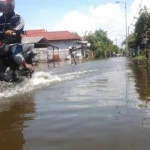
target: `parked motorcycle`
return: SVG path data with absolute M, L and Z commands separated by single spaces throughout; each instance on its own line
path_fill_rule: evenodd
M 33 65 L 33 61 L 32 60 L 34 56 L 33 50 L 34 46 L 34 44 L 16 44 L 18 43 L 12 44 L 6 44 L 4 39 L 3 37 L 5 36 L 5 32 L 1 31 L 3 32 L 0 32 L 0 81 L 11 82 L 20 82 L 26 78 L 31 78 L 32 76 L 32 72 L 31 72 L 25 68 L 24 68 L 20 65 L 15 62 L 12 56 L 11 47 L 16 45 L 22 47 L 22 54 L 25 59 L 26 63 Z

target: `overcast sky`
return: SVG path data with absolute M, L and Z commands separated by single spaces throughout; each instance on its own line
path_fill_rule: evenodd
M 150 11 L 150 0 L 120 0 L 119 4 L 114 0 L 78 0 L 74 1 L 70 0 L 16 0 L 16 12 L 20 14 L 24 18 L 25 24 L 25 30 L 32 29 L 39 29 L 43 28 L 49 31 L 64 31 L 76 32 L 82 36 L 89 32 L 93 32 L 97 29 L 102 29 L 107 32 L 109 38 L 115 43 L 119 45 L 121 40 L 125 37 L 126 33 L 125 22 L 125 3 L 127 6 L 127 21 L 129 29 L 129 33 L 133 31 L 135 21 L 134 17 L 138 17 L 138 10 L 145 5 Z

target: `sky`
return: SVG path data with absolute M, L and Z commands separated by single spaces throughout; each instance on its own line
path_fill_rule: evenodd
M 119 0 L 120 3 L 116 3 L 116 0 L 59 0 L 15 0 L 16 5 L 15 9 L 16 13 L 20 14 L 23 18 L 25 22 L 25 30 L 40 29 L 45 29 L 48 31 L 64 31 L 77 32 L 81 36 L 87 35 L 89 33 L 94 33 L 96 30 L 101 29 L 107 32 L 108 38 L 110 38 L 113 42 L 119 46 L 121 45 L 121 41 L 125 39 L 126 35 L 126 22 L 127 20 L 127 25 L 130 34 L 134 29 L 134 25 L 136 21 L 135 17 L 138 17 L 138 12 L 140 8 L 143 8 L 144 4 L 150 11 L 150 0 Z M 128 16 L 126 20 L 125 14 Z M 126 4 L 126 9 L 125 8 Z

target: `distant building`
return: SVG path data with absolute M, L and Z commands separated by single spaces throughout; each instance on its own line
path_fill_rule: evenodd
M 44 29 L 39 29 L 35 30 L 27 30 L 25 31 L 25 35 L 23 37 L 23 43 L 24 41 L 28 42 L 27 41 L 31 42 L 33 41 L 31 40 L 36 41 L 35 38 L 42 37 L 44 38 L 42 39 L 44 43 L 48 43 L 54 46 L 59 47 L 59 56 L 61 60 L 63 60 L 67 58 L 68 56 L 68 50 L 69 46 L 74 45 L 76 45 L 77 41 L 80 41 L 81 39 L 81 37 L 72 33 L 68 31 L 56 31 L 50 32 Z M 50 52 L 52 52 L 53 47 L 49 46 L 48 47 L 43 49 L 43 52 L 46 53 L 45 51 L 48 50 Z M 37 49 L 42 51 L 42 48 L 39 49 Z M 44 60 L 46 56 L 47 57 L 46 55 L 44 58 Z M 41 43 L 38 41 L 37 41 L 37 42 Z M 56 52 L 58 53 L 57 50 Z M 50 55 L 52 54 L 48 54 Z

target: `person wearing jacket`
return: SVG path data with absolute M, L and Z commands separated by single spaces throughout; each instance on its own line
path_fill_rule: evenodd
M 0 12 L 2 12 L 2 15 L 0 17 L 0 31 L 5 31 L 5 40 L 7 44 L 20 43 L 21 43 L 22 37 L 21 39 L 21 35 L 23 32 L 24 26 L 24 22 L 21 16 L 15 13 L 14 8 L 15 8 L 15 4 L 14 0 L 0 0 Z M 24 58 L 21 53 L 22 49 L 18 48 L 18 46 L 17 45 L 13 45 L 11 49 L 13 56 L 14 61 L 18 64 L 22 64 L 24 68 L 28 69 L 31 73 L 32 72 L 34 71 L 34 67 L 31 65 L 26 63 L 26 62 Z

